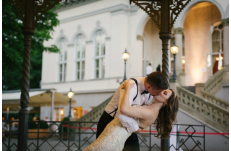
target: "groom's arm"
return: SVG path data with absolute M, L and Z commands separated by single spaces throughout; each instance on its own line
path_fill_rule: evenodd
M 134 118 L 127 116 L 123 114 L 119 114 L 119 116 L 118 116 L 123 126 L 126 127 L 127 130 L 132 133 L 133 132 L 135 132 L 139 130 L 139 126 L 136 120 L 134 120 Z M 133 99 L 136 95 L 137 91 L 137 86 L 135 85 L 130 89 L 129 94 L 129 105 L 132 106 L 133 100 Z M 124 95 L 124 89 L 121 89 L 120 92 L 120 98 L 118 108 L 119 106 L 119 113 L 120 111 L 120 105 L 121 99 L 125 98 L 123 97 Z

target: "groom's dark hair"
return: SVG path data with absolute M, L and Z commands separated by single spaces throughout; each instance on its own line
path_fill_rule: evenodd
M 167 89 L 169 88 L 169 84 L 165 75 L 161 72 L 155 71 L 157 72 L 153 72 L 147 76 L 147 83 L 151 85 L 152 89 L 158 89 L 156 90 L 161 89 Z

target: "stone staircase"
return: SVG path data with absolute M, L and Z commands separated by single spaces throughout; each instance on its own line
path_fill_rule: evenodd
M 106 106 L 110 100 L 111 100 L 112 96 L 110 97 L 99 105 L 93 109 L 85 115 L 83 116 L 79 119 L 76 121 L 87 122 L 98 122 Z M 91 123 L 84 123 L 80 126 L 87 127 L 92 127 L 93 124 Z M 80 130 L 83 131 L 85 130 Z
M 217 97 L 215 95 L 222 87 L 223 83 L 228 83 L 229 79 L 228 80 L 229 67 L 225 66 L 223 69 L 217 72 L 208 80 L 204 83 L 196 84 L 195 88 L 191 87 L 182 87 L 178 86 L 177 89 L 177 93 L 179 97 L 180 105 L 180 109 L 182 109 L 185 113 L 194 117 L 209 127 L 219 132 L 228 132 L 229 130 L 229 102 L 228 102 Z
M 224 102 L 219 102 L 219 104 L 209 101 L 181 87 L 177 87 L 177 92 L 179 99 L 180 109 L 190 116 L 192 116 L 197 119 L 204 124 L 213 129 L 219 132 L 228 132 L 229 130 L 229 115 L 228 104 L 224 104 Z

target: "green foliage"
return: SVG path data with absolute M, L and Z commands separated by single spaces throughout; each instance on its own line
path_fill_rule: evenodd
M 38 124 L 34 121 L 29 121 L 28 124 L 28 129 L 38 129 Z
M 59 125 L 59 132 L 61 132 L 61 133 L 64 132 L 65 133 L 68 132 L 68 125 L 69 123 L 67 123 L 67 121 L 70 121 L 69 117 L 64 117 L 64 119 L 62 120 L 62 122 L 60 123 L 60 125 Z M 74 129 L 73 128 L 70 128 L 69 132 L 74 132 Z M 74 126 L 74 124 L 73 123 L 70 124 L 70 127 Z M 67 127 L 63 127 L 63 125 L 67 125 Z M 63 127 L 63 128 L 62 127 Z
M 48 129 L 49 128 L 47 122 L 43 120 L 40 120 L 40 129 Z
M 39 120 L 38 122 L 30 120 L 29 119 L 28 125 L 28 129 L 38 129 L 38 124 Z M 40 129 L 48 129 L 49 127 L 46 121 L 40 120 L 40 127 L 39 125 Z
M 21 88 L 22 70 L 23 57 L 24 43 L 24 37 L 22 31 L 23 24 L 17 13 L 15 9 L 12 5 L 9 0 L 3 0 L 2 3 L 2 90 L 13 90 Z M 46 12 L 46 14 L 37 22 L 35 30 L 31 42 L 31 55 L 30 84 L 30 88 L 39 88 L 41 79 L 42 57 L 42 52 L 44 51 L 55 52 L 59 52 L 59 50 L 54 44 L 50 47 L 46 47 L 42 44 L 46 41 L 52 38 L 51 35 L 54 30 L 54 27 L 59 24 L 59 20 L 57 18 L 57 14 L 55 10 L 57 6 L 52 9 Z

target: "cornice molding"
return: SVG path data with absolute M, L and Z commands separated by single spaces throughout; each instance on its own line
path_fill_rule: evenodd
M 60 84 L 75 83 L 82 82 L 100 81 L 111 80 L 115 79 L 115 80 L 124 78 L 122 77 L 111 77 L 109 78 L 100 78 L 98 79 L 94 78 L 94 79 L 80 80 L 69 81 L 61 82 L 42 82 L 42 85 L 52 85 L 55 84 L 53 85 Z
M 182 34 L 184 30 L 184 29 L 180 27 L 178 28 L 174 28 L 174 34 Z
M 68 0 L 68 2 L 62 2 L 61 1 L 60 6 L 61 7 L 57 8 L 57 12 L 61 12 L 72 8 L 78 7 L 89 4 L 94 2 L 101 1 L 99 0 L 86 0 L 88 1 L 84 0 L 80 0 L 74 1 Z
M 60 23 L 64 23 L 79 19 L 88 17 L 93 16 L 104 13 L 109 12 L 113 15 L 117 15 L 122 13 L 123 14 L 128 15 L 129 10 L 127 5 L 122 4 L 118 4 L 120 5 L 117 5 L 110 7 L 94 11 L 79 15 L 78 15 L 71 17 L 63 19 L 60 20 Z M 133 6 L 132 6 L 130 10 L 130 11 L 133 15 L 137 10 L 138 12 L 138 8 Z
M 141 35 L 137 35 L 137 40 L 143 41 L 143 36 Z

